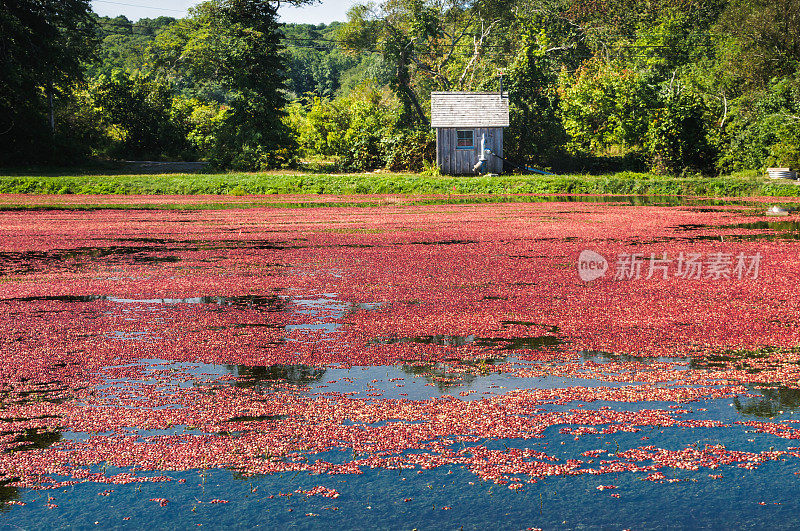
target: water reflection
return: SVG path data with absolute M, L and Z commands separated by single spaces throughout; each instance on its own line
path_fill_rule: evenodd
M 48 419 L 60 418 L 48 415 L 31 418 L 0 417 L 0 424 L 4 429 L 0 430 L 1 450 L 0 454 L 10 454 L 48 448 L 62 440 L 62 431 L 49 426 L 30 426 L 40 420 L 44 425 Z M 26 391 L 17 391 L 13 389 L 2 393 L 0 397 L 0 414 L 7 413 L 1 404 L 19 404 L 49 402 L 54 403 L 64 402 L 67 398 L 63 395 L 64 389 L 57 389 L 51 388 L 52 382 L 32 386 L 33 388 Z M 21 495 L 18 489 L 8 484 L 18 480 L 12 469 L 4 471 L 0 478 L 0 512 L 8 511 L 11 507 L 8 502 L 20 499 Z
M 763 359 L 768 358 L 780 350 L 773 348 L 765 348 L 754 350 L 728 350 L 723 352 L 696 357 L 692 357 L 690 364 L 690 369 L 722 369 L 730 367 L 738 369 L 748 369 L 755 373 L 762 369 L 757 369 L 749 368 L 746 361 L 750 359 Z
M 70 250 L 38 251 L 26 251 L 0 252 L 0 261 L 3 265 L 0 271 L 7 274 L 23 274 L 49 268 L 62 267 L 76 267 L 82 265 L 83 261 L 95 263 L 102 259 L 108 258 L 113 259 L 127 257 L 134 262 L 150 263 L 157 262 L 176 262 L 181 259 L 175 255 L 163 256 L 155 256 L 146 253 L 161 252 L 181 252 L 180 248 L 172 250 L 138 246 L 109 246 L 107 247 L 83 247 Z
M 545 335 L 547 336 L 527 337 L 497 338 L 481 338 L 476 341 L 479 346 L 488 346 L 493 347 L 499 350 L 517 350 L 521 349 L 538 350 L 550 347 L 554 347 L 560 344 L 561 339 L 555 336 Z
M 409 363 L 400 365 L 400 369 L 407 374 L 415 376 L 420 376 L 432 384 L 443 394 L 453 388 L 463 386 L 470 386 L 480 376 L 486 376 L 494 372 L 490 367 L 499 361 L 505 361 L 491 358 L 484 358 L 476 360 L 454 362 L 453 364 L 443 363 Z
M 454 194 L 450 195 L 418 196 L 394 196 L 388 199 L 340 200 L 277 201 L 261 200 L 234 202 L 230 201 L 187 204 L 113 204 L 77 204 L 25 205 L 9 204 L 0 206 L 0 212 L 65 211 L 126 210 L 169 210 L 178 208 L 182 210 L 273 208 L 293 209 L 342 207 L 353 208 L 365 208 L 384 207 L 388 204 L 408 206 L 487 204 L 506 203 L 543 203 L 556 202 L 579 203 L 614 203 L 633 206 L 724 206 L 753 204 L 746 198 L 734 200 L 668 195 L 606 195 L 544 194 Z M 191 240 L 180 242 L 164 239 L 134 237 L 119 240 L 152 243 L 208 243 Z M 270 242 L 273 246 L 281 242 Z M 234 240 L 231 244 L 242 243 Z
M 508 194 L 476 195 L 461 194 L 460 195 L 437 196 L 429 198 L 393 198 L 392 203 L 398 205 L 415 206 L 487 204 L 508 203 L 551 203 L 555 202 L 576 203 L 613 203 L 630 206 L 724 206 L 749 204 L 746 199 L 732 200 L 662 195 L 586 195 L 526 194 L 522 195 Z M 257 206 L 287 208 L 376 207 L 386 206 L 386 201 L 339 201 L 277 202 L 259 203 Z
M 428 345 L 454 347 L 458 347 L 475 343 L 476 339 L 474 335 L 463 336 L 443 335 L 431 335 L 427 336 L 419 336 L 399 338 L 377 338 L 369 342 L 373 344 L 389 345 L 407 343 L 414 343 Z
M 736 228 L 756 230 L 769 230 L 785 232 L 800 232 L 800 221 L 760 221 L 756 222 L 752 222 L 728 225 L 721 228 L 737 229 Z
M 2 453 L 9 453 L 34 449 L 46 448 L 61 440 L 61 432 L 46 425 L 53 423 L 48 421 L 62 418 L 54 415 L 41 415 L 33 417 L 22 417 L 0 416 L 0 427 L 5 428 L 0 433 Z M 60 387 L 60 382 L 50 382 L 46 383 L 29 383 L 24 386 L 24 390 L 13 388 L 6 390 L 0 394 L 0 415 L 8 414 L 7 406 L 15 406 L 46 403 L 59 404 L 65 403 L 69 398 L 70 388 Z M 31 426 L 38 423 L 43 426 Z
M 687 361 L 687 357 L 668 357 L 662 356 L 656 357 L 636 356 L 624 353 L 617 353 L 602 351 L 584 350 L 579 352 L 584 361 L 590 361 L 598 363 L 613 362 L 651 364 L 655 362 L 683 362 Z
M 7 512 L 11 510 L 12 506 L 8 502 L 20 500 L 21 496 L 19 489 L 7 485 L 11 480 L 6 481 L 0 481 L 0 512 Z
M 106 301 L 124 304 L 168 305 L 185 304 L 192 304 L 215 305 L 222 307 L 233 307 L 241 309 L 254 309 L 269 312 L 282 312 L 286 310 L 287 304 L 286 298 L 274 293 L 266 295 L 220 296 L 208 296 L 181 298 L 159 298 L 139 299 L 102 295 L 87 295 L 83 296 L 73 295 L 36 296 L 1 299 L 2 301 L 21 302 L 48 301 L 76 303 L 84 303 L 98 301 Z
M 24 274 L 54 268 L 75 268 L 88 264 L 95 265 L 104 261 L 113 263 L 126 260 L 136 263 L 175 263 L 182 260 L 181 256 L 188 252 L 196 252 L 210 250 L 246 249 L 255 250 L 275 250 L 301 248 L 297 245 L 288 242 L 265 240 L 222 240 L 212 243 L 197 241 L 178 241 L 147 239 L 148 245 L 115 245 L 44 251 L 0 251 L 0 274 Z M 280 268 L 285 264 L 269 263 L 264 265 Z M 124 238 L 115 241 L 124 242 Z
M 49 447 L 63 439 L 61 431 L 50 430 L 46 428 L 26 428 L 19 431 L 4 431 L 0 433 L 7 442 L 5 442 L 6 447 L 2 453 L 13 453 L 38 449 L 44 449 Z M 7 437 L 13 435 L 13 439 L 8 440 Z
M 389 345 L 409 343 L 447 347 L 458 347 L 469 345 L 490 348 L 501 351 L 526 349 L 535 350 L 556 346 L 562 341 L 556 336 L 514 337 L 481 338 L 474 335 L 424 335 L 399 338 L 392 337 L 388 338 L 376 338 L 370 341 L 369 344 Z
M 750 387 L 749 391 L 758 393 L 762 396 L 756 397 L 750 397 L 742 400 L 738 397 L 734 397 L 733 404 L 737 411 L 743 415 L 749 415 L 760 417 L 773 418 L 783 413 L 787 410 L 794 410 L 800 407 L 800 389 L 786 387 L 781 385 L 774 387 Z
M 237 378 L 234 385 L 241 388 L 256 388 L 271 387 L 279 383 L 285 383 L 299 387 L 303 387 L 323 379 L 327 369 L 301 364 L 291 364 L 285 365 L 260 366 L 236 365 L 225 365 L 226 369 Z
M 717 226 L 700 224 L 684 224 L 673 227 L 676 231 L 689 232 L 704 230 L 750 230 L 771 231 L 751 234 L 702 235 L 689 237 L 688 240 L 718 240 L 722 239 L 731 241 L 756 241 L 765 240 L 769 241 L 780 240 L 800 240 L 800 221 L 758 221 Z

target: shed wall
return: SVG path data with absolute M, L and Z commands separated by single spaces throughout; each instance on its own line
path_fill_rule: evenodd
M 502 158 L 503 154 L 503 127 L 489 128 L 475 128 L 459 127 L 457 128 L 436 128 L 437 146 L 437 163 L 442 173 L 452 175 L 477 174 L 472 168 L 478 163 L 481 140 L 481 136 L 485 134 L 486 138 L 485 147 Z M 469 130 L 473 130 L 475 142 L 473 149 L 457 149 L 457 130 Z M 495 156 L 488 155 L 484 173 L 501 173 L 503 169 L 503 161 Z

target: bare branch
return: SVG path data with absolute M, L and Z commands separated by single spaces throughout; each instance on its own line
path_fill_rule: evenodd
M 481 31 L 479 35 L 473 37 L 474 52 L 470 60 L 463 70 L 458 82 L 458 87 L 463 88 L 464 84 L 464 80 L 477 61 L 483 51 L 484 40 L 489 36 L 494 26 L 500 21 L 494 19 L 487 27 L 484 21 L 481 21 Z M 474 75 L 474 69 L 473 71 L 473 77 Z

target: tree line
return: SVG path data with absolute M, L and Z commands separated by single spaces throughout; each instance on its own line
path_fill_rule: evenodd
M 211 161 L 218 168 L 253 170 L 295 166 L 301 159 L 356 172 L 381 168 L 416 171 L 431 167 L 433 135 L 428 122 L 431 91 L 505 90 L 510 97 L 511 125 L 505 133 L 507 158 L 517 165 L 536 165 L 562 171 L 645 169 L 660 173 L 727 173 L 776 166 L 800 167 L 800 0 L 653 0 L 386 0 L 355 5 L 344 22 L 327 25 L 279 24 L 275 0 L 211 0 L 197 5 L 186 18 L 130 19 L 99 17 L 90 11 L 89 0 L 9 0 L 0 9 L 0 164 L 81 162 L 89 157 Z

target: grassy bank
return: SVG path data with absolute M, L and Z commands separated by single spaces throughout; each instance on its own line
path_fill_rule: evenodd
M 723 177 L 669 177 L 640 173 L 625 172 L 602 176 L 574 175 L 542 176 L 516 175 L 465 177 L 431 177 L 414 174 L 313 174 L 304 173 L 121 175 L 0 175 L 0 193 L 23 194 L 97 194 L 192 195 L 201 194 L 224 195 L 266 194 L 449 194 L 503 194 L 542 193 L 642 195 L 690 195 L 720 197 L 775 196 L 800 196 L 800 185 L 771 181 L 762 177 L 727 176 Z

